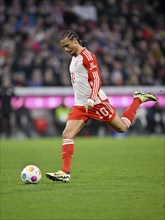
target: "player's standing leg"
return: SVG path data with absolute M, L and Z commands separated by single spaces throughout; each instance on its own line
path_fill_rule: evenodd
M 64 129 L 62 137 L 63 137 L 62 152 L 62 170 L 60 170 L 55 173 L 46 173 L 46 177 L 54 181 L 58 181 L 69 182 L 71 178 L 70 173 L 70 169 L 72 158 L 74 151 L 74 138 L 83 127 L 85 125 L 85 121 L 83 120 L 70 120 L 68 121 L 67 121 L 65 129 Z

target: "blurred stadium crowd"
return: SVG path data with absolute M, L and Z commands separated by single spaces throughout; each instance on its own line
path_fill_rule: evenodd
M 29 86 L 33 87 L 44 86 L 66 86 L 70 85 L 70 79 L 68 71 L 70 56 L 64 53 L 60 47 L 58 36 L 60 32 L 66 29 L 72 29 L 79 34 L 80 38 L 86 41 L 86 46 L 95 53 L 98 59 L 103 81 L 103 85 L 113 85 L 117 86 L 124 85 L 163 85 L 165 81 L 165 22 L 164 9 L 160 1 L 156 0 L 95 0 L 22 0 L 0 0 L 0 41 L 1 45 L 0 58 L 0 78 L 2 85 L 7 79 L 15 86 Z
M 62 31 L 70 28 L 79 34 L 81 40 L 84 40 L 87 47 L 94 52 L 98 59 L 103 85 L 118 86 L 157 86 L 165 84 L 165 17 L 163 4 L 163 0 L 54 0 L 0 0 L 0 70 L 1 96 L 4 102 L 5 107 L 1 109 L 1 124 L 0 137 L 7 137 L 19 136 L 20 132 L 26 137 L 41 136 L 57 136 L 61 134 L 65 120 L 60 121 L 61 114 L 68 113 L 68 109 L 64 109 L 59 106 L 60 110 L 56 109 L 46 113 L 46 122 L 44 118 L 34 119 L 31 112 L 23 106 L 23 107 L 14 112 L 10 104 L 11 99 L 13 92 L 12 88 L 18 86 L 24 87 L 61 86 L 70 86 L 69 65 L 71 58 L 69 54 L 64 53 L 59 44 L 59 36 Z M 129 131 L 134 133 L 144 134 L 145 132 L 150 133 L 162 134 L 164 130 L 163 118 L 164 114 L 162 109 L 156 105 L 149 110 L 141 109 L 133 127 Z M 94 120 L 88 124 L 83 132 L 84 135 L 96 135 L 103 136 L 114 132 L 98 122 L 96 127 Z M 33 114 L 40 115 L 39 111 Z

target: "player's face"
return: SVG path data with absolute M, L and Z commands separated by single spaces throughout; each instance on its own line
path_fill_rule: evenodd
M 73 38 L 73 40 L 71 40 L 67 37 L 65 38 L 60 41 L 60 45 L 64 48 L 65 51 L 69 53 L 73 56 L 76 56 L 77 54 L 78 46 L 79 44 L 76 38 Z

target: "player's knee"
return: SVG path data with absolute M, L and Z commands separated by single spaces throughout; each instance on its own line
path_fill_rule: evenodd
M 125 129 L 121 129 L 117 131 L 120 133 L 125 133 L 127 131 Z
M 128 129 L 128 127 L 126 126 L 122 126 L 118 128 L 117 131 L 117 132 L 121 133 L 125 133 Z

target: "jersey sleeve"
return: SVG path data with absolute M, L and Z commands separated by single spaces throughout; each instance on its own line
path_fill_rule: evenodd
M 89 97 L 88 98 L 93 100 L 95 101 L 98 95 L 101 85 L 101 79 L 99 70 L 97 60 L 94 54 L 93 54 L 88 51 L 84 51 L 83 62 L 84 67 L 87 69 L 88 73 L 88 81 L 91 87 L 91 92 Z

